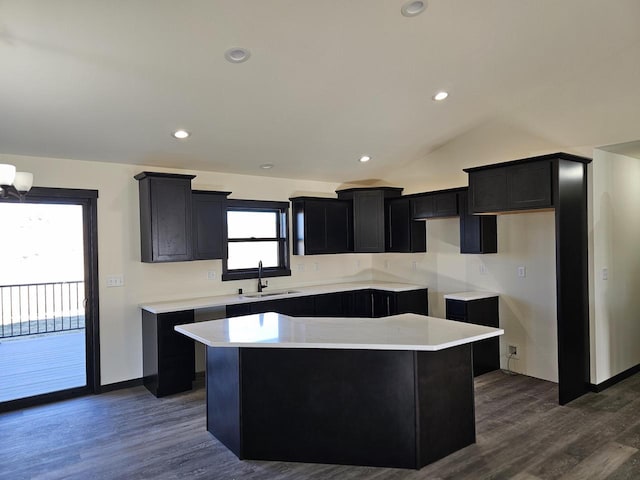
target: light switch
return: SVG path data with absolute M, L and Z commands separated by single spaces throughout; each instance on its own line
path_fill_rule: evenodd
M 519 266 L 517 270 L 518 277 L 523 278 L 527 277 L 526 276 L 526 270 L 525 266 Z
M 124 280 L 123 275 L 119 274 L 121 275 L 111 275 L 106 277 L 106 286 L 109 287 L 120 287 L 124 286 Z

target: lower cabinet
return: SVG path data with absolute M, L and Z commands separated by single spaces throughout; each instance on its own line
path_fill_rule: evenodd
M 158 314 L 153 314 L 143 309 L 142 322 L 143 348 L 143 381 L 148 390 L 158 397 L 191 390 L 195 372 L 195 346 L 192 340 L 174 331 L 174 326 L 194 322 L 194 311 L 190 310 Z
M 226 305 L 226 316 L 230 317 L 269 312 L 275 312 L 291 316 L 324 317 L 343 317 L 376 318 L 404 313 L 412 313 L 428 315 L 427 289 L 422 289 L 399 292 L 392 292 L 370 289 L 269 300 L 231 305 Z
M 446 318 L 452 320 L 498 328 L 499 328 L 498 297 L 493 295 L 492 297 L 470 300 L 446 299 Z M 479 341 L 473 343 L 473 365 L 474 377 L 500 368 L 499 343 L 499 337 Z
M 375 318 L 404 313 L 428 314 L 427 289 L 396 292 L 368 289 L 361 290 L 286 298 L 226 305 L 226 317 L 233 317 L 259 313 L 273 312 L 296 317 L 336 317 Z M 193 340 L 174 331 L 175 325 L 194 323 L 194 311 L 190 310 L 159 314 L 153 314 L 143 309 L 142 314 L 143 340 L 143 366 L 144 384 L 155 396 L 160 397 L 190 390 L 195 376 L 195 348 Z

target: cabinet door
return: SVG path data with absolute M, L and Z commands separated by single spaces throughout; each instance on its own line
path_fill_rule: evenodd
M 292 199 L 293 211 L 293 228 L 294 234 L 293 251 L 294 255 L 309 255 L 339 253 L 345 253 L 353 250 L 352 231 L 352 222 L 353 210 L 351 201 L 324 199 L 306 199 Z
M 460 253 L 471 254 L 497 253 L 497 220 L 495 215 L 470 215 L 467 211 L 467 192 L 462 192 L 459 194 L 460 228 Z
M 469 179 L 470 213 L 475 213 L 496 212 L 503 211 L 508 209 L 507 196 L 507 178 L 506 167 L 501 167 L 471 172 L 469 172 Z
M 384 221 L 384 191 L 367 190 L 360 192 L 355 192 L 353 198 L 354 206 L 354 249 L 356 252 L 369 253 L 384 252 L 385 248 Z
M 251 308 L 252 303 L 244 303 L 240 304 L 226 305 L 226 317 L 230 318 L 231 317 L 242 316 L 251 314 L 252 306 Z
M 446 300 L 446 319 L 481 325 L 496 327 L 499 325 L 498 312 L 498 297 L 491 297 L 491 298 L 475 300 L 466 302 L 465 301 L 449 299 Z M 492 338 L 479 341 L 473 343 L 473 367 L 474 377 L 500 368 L 499 347 L 499 338 Z
M 194 192 L 192 196 L 193 224 L 193 258 L 198 260 L 205 259 L 221 259 L 224 255 L 224 231 L 226 223 L 225 207 L 226 193 L 219 194 L 215 193 Z
M 541 161 L 537 162 L 510 166 L 507 170 L 508 198 L 508 207 L 511 209 L 524 209 L 552 207 L 552 198 L 551 189 L 552 181 L 551 162 L 547 161 Z
M 434 212 L 435 208 L 434 203 L 434 195 L 424 195 L 422 196 L 413 197 L 412 202 L 412 219 L 421 219 L 430 218 L 434 216 Z
M 417 221 L 412 219 L 412 203 L 411 199 L 405 198 L 387 200 L 387 206 L 385 226 L 386 242 L 385 251 L 394 252 L 426 252 L 426 228 L 423 221 Z
M 427 289 L 419 289 L 410 291 L 398 292 L 396 293 L 395 304 L 395 310 L 394 314 L 411 313 L 424 315 L 428 315 L 428 302 Z
M 447 192 L 433 195 L 434 209 L 434 217 L 443 217 L 458 216 L 458 194 L 455 192 Z
M 372 316 L 373 308 L 373 299 L 372 290 L 357 290 L 352 292 L 352 298 L 351 307 L 348 313 L 348 317 L 370 318 Z
M 344 253 L 353 251 L 353 239 L 352 235 L 353 225 L 353 209 L 351 201 L 334 200 L 325 203 L 326 233 L 326 253 Z
M 387 201 L 386 230 L 387 240 L 385 250 L 391 252 L 408 252 L 411 248 L 411 228 L 410 223 L 413 221 L 410 217 L 410 199 L 393 199 Z
M 314 296 L 315 306 L 314 316 L 319 317 L 348 317 L 348 304 L 346 300 L 347 296 L 345 293 L 332 293 L 330 294 L 325 294 Z
M 163 174 L 152 172 L 143 172 L 135 177 L 139 182 L 141 241 L 141 261 L 146 262 L 162 262 L 187 261 L 192 259 L 192 220 L 191 175 L 183 175 Z
M 396 295 L 394 292 L 390 292 L 373 290 L 371 293 L 372 303 L 372 310 L 371 317 L 376 318 L 384 317 L 396 314 Z

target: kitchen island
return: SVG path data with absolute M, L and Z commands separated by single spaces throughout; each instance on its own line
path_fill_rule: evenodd
M 175 330 L 207 346 L 207 430 L 241 459 L 271 460 L 419 468 L 475 442 L 475 426 L 471 342 L 502 335 L 504 330 L 414 314 L 404 314 L 381 318 L 295 318 L 273 312 L 176 326 Z

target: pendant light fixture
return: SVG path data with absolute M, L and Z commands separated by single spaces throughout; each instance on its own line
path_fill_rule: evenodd
M 0 164 L 0 198 L 14 197 L 22 201 L 27 193 L 31 188 L 33 184 L 33 174 L 28 172 L 17 172 L 15 165 L 5 164 Z

